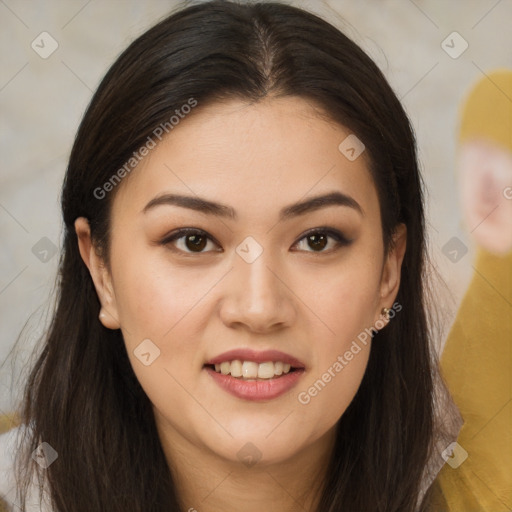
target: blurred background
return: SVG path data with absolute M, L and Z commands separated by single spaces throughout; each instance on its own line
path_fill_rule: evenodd
M 0 155 L 0 366 L 0 412 L 11 410 L 19 396 L 20 386 L 34 343 L 47 326 L 46 310 L 53 305 L 52 293 L 56 275 L 62 232 L 59 202 L 60 189 L 74 136 L 85 109 L 100 80 L 121 51 L 135 38 L 174 9 L 188 3 L 159 0 L 45 0 L 0 0 Z M 285 2 L 313 11 L 337 26 L 364 49 L 378 64 L 407 110 L 417 135 L 420 162 L 427 190 L 429 248 L 435 265 L 447 286 L 438 286 L 438 306 L 443 315 L 442 331 L 439 341 L 441 348 L 474 272 L 475 243 L 471 234 L 479 225 L 468 225 L 463 216 L 456 172 L 459 110 L 472 85 L 483 79 L 494 83 L 488 75 L 495 69 L 512 68 L 512 0 L 329 0 L 291 1 Z M 23 338 L 16 347 L 17 357 L 2 364 L 10 354 L 23 327 Z M 483 214 L 478 224 L 486 223 Z

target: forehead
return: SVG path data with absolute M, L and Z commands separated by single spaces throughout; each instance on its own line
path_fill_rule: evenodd
M 204 197 L 233 206 L 241 215 L 260 216 L 263 208 L 271 214 L 280 210 L 282 206 L 296 201 L 302 198 L 336 190 L 354 197 L 365 210 L 374 210 L 378 199 L 367 164 L 368 158 L 365 152 L 352 161 L 338 148 L 351 134 L 348 129 L 325 118 L 318 107 L 299 97 L 267 98 L 253 105 L 237 100 L 197 107 L 177 125 L 170 132 L 121 183 L 114 202 L 114 212 L 143 209 L 147 202 L 162 192 L 177 192 Z

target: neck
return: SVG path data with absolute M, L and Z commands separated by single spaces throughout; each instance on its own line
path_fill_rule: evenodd
M 237 512 L 242 509 L 246 512 L 293 512 L 299 510 L 306 512 L 316 512 L 321 494 L 335 440 L 335 427 L 322 437 L 293 455 L 289 459 L 271 464 L 265 462 L 264 457 L 254 465 L 248 466 L 238 461 L 228 460 L 206 448 L 198 446 L 181 436 L 168 425 L 158 428 L 162 444 L 172 475 L 182 510 L 188 512 Z

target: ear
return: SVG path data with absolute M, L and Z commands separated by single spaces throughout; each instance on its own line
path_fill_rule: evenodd
M 89 270 L 99 299 L 101 304 L 101 310 L 99 316 L 100 320 L 104 326 L 110 329 L 119 329 L 120 326 L 115 295 L 112 283 L 112 278 L 104 262 L 98 255 L 92 242 L 89 223 L 85 217 L 80 217 L 75 220 L 75 229 L 78 239 L 79 250 L 82 258 Z
M 383 308 L 391 309 L 399 290 L 400 283 L 401 269 L 402 264 L 406 249 L 407 231 L 406 225 L 402 223 L 398 225 L 393 234 L 391 243 L 382 271 L 380 287 L 380 299 L 379 310 L 377 314 L 379 318 L 382 318 L 381 312 Z

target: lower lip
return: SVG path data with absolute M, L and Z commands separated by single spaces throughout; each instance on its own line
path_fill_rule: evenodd
M 298 369 L 285 375 L 266 380 L 256 380 L 252 381 L 235 378 L 230 375 L 224 375 L 212 369 L 207 367 L 206 370 L 220 387 L 237 398 L 253 401 L 266 401 L 274 399 L 284 394 L 293 388 L 304 373 L 304 369 Z

